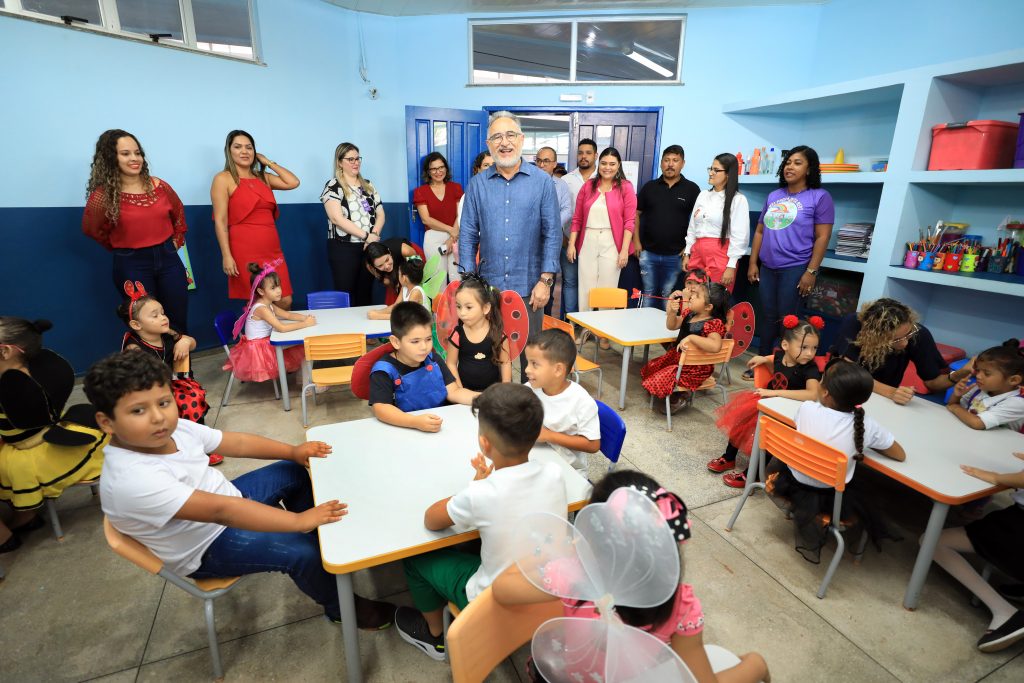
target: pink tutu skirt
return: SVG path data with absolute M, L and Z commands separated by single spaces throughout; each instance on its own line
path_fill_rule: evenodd
M 730 400 L 715 411 L 716 425 L 721 432 L 727 436 L 729 442 L 745 453 L 750 454 L 752 448 L 758 413 L 757 404 L 761 397 L 754 391 L 744 390 L 735 393 Z
M 271 379 L 276 379 L 279 375 L 276 351 L 267 337 L 251 340 L 242 335 L 238 344 L 230 350 L 230 360 L 225 364 L 223 369 L 232 371 L 239 380 L 249 382 L 261 382 Z M 283 351 L 286 372 L 293 372 L 299 369 L 304 359 L 304 349 L 302 345 L 286 347 Z

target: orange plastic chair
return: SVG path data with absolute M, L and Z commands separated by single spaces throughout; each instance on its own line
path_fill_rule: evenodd
M 243 577 L 227 577 L 190 580 L 173 573 L 165 568 L 162 561 L 141 543 L 115 529 L 105 516 L 103 522 L 104 533 L 107 543 L 114 552 L 146 571 L 161 577 L 193 596 L 203 600 L 209 647 L 215 677 L 216 681 L 222 681 L 224 677 L 217 636 L 214 615 L 214 600 L 230 591 Z
M 589 293 L 588 303 L 591 310 L 608 309 L 625 309 L 628 304 L 628 294 L 626 290 L 621 288 L 592 288 Z M 594 339 L 595 349 L 594 360 L 596 363 L 599 350 L 599 344 L 598 339 L 595 335 Z M 580 346 L 581 351 L 586 340 L 586 336 Z
M 688 365 L 716 365 L 729 362 L 733 350 L 734 340 L 730 339 L 723 339 L 721 349 L 713 354 L 694 349 L 680 355 L 679 363 L 677 369 L 674 387 L 678 384 L 681 374 L 682 367 Z M 718 388 L 721 392 L 723 404 L 727 395 L 725 387 L 718 384 L 713 373 L 695 390 L 691 393 L 686 405 L 692 405 L 695 392 Z M 667 431 L 672 431 L 672 417 L 670 407 L 671 391 L 665 398 L 667 422 Z M 654 396 L 650 396 L 650 404 L 653 408 Z
M 836 540 L 837 548 L 817 592 L 818 599 L 823 598 L 843 555 L 845 544 L 842 534 L 846 527 L 841 520 L 842 498 L 845 491 L 848 456 L 834 447 L 802 434 L 795 429 L 766 415 L 760 415 L 759 420 L 760 437 L 758 446 L 763 452 L 768 451 L 777 459 L 801 473 L 834 489 L 834 500 L 832 513 L 823 519 Z M 746 500 L 756 488 L 765 489 L 765 483 L 755 482 L 748 478 L 747 485 L 725 530 L 731 531 Z M 860 562 L 868 537 L 865 529 L 854 553 L 855 562 Z
M 497 665 L 530 640 L 538 627 L 547 620 L 563 616 L 561 601 L 553 600 L 537 604 L 508 606 L 499 604 L 493 597 L 490 587 L 473 599 L 452 623 L 447 636 L 447 646 L 454 683 L 481 683 Z
M 578 354 L 576 360 L 573 370 L 573 373 L 578 384 L 580 374 L 595 371 L 599 373 L 597 385 L 597 399 L 600 400 L 603 381 L 603 371 L 599 364 L 589 360 Z M 543 320 L 543 330 L 554 329 L 559 329 L 569 334 L 571 338 L 575 338 L 575 333 L 574 326 L 569 322 L 560 320 L 551 316 L 544 315 Z
M 303 386 L 301 398 L 302 403 L 303 425 L 308 427 L 306 397 L 308 392 L 313 389 L 314 403 L 316 403 L 315 386 L 332 386 L 350 384 L 352 379 L 353 366 L 332 367 L 312 369 L 313 361 L 336 360 L 362 357 L 366 352 L 366 337 L 362 334 L 335 334 L 308 337 L 304 338 L 305 359 L 310 381 Z

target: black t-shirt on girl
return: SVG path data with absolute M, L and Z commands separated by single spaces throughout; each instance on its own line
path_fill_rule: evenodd
M 485 336 L 483 340 L 475 343 L 470 341 L 466 336 L 463 325 L 461 321 L 449 337 L 449 341 L 458 349 L 458 369 L 461 382 L 465 388 L 475 391 L 482 391 L 492 384 L 501 382 L 501 367 L 493 362 L 493 350 L 490 336 Z
M 889 386 L 900 387 L 910 361 L 914 362 L 918 376 L 925 381 L 934 379 L 940 375 L 946 365 L 929 330 L 922 325 L 918 325 L 919 330 L 903 350 L 892 350 L 879 368 L 871 372 L 874 379 Z M 855 314 L 849 314 L 843 318 L 839 332 L 831 351 L 831 355 L 844 357 L 855 362 L 860 362 L 860 347 L 854 343 L 862 327 Z
M 813 380 L 820 381 L 821 375 L 816 362 L 812 359 L 808 364 L 789 367 L 784 364 L 785 351 L 777 350 L 773 357 L 773 375 L 768 387 L 772 390 L 801 390 L 805 389 L 808 381 Z
M 707 336 L 704 331 L 705 325 L 715 320 L 715 318 L 711 317 L 696 321 L 691 320 L 696 314 L 687 309 L 683 309 L 680 315 L 683 319 L 683 323 L 680 328 L 676 341 L 677 346 L 686 336 L 695 335 L 705 337 Z

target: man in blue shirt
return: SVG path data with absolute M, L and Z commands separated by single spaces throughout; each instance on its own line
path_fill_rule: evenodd
M 470 264 L 479 247 L 479 272 L 493 286 L 518 292 L 527 304 L 531 335 L 542 331 L 543 309 L 550 297 L 555 275 L 558 271 L 562 234 L 556 190 L 551 175 L 522 159 L 523 134 L 517 117 L 506 110 L 491 114 L 488 130 L 487 145 L 495 164 L 472 178 L 467 187 L 460 226 L 459 247 L 461 258 Z M 525 360 L 521 357 L 521 372 L 525 382 Z

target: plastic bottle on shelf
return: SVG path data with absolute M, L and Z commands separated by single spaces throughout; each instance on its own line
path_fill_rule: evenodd
M 768 154 L 768 174 L 771 175 L 777 173 L 777 154 L 775 148 L 771 147 Z
M 769 163 L 767 151 L 767 147 L 764 146 L 760 148 L 760 171 L 761 175 L 765 175 L 769 173 Z
M 744 175 L 744 161 L 743 157 L 742 152 L 737 152 L 736 156 L 737 162 L 737 171 L 738 175 Z
M 750 175 L 758 175 L 760 172 L 760 148 L 755 148 L 753 152 L 752 157 L 750 163 Z

